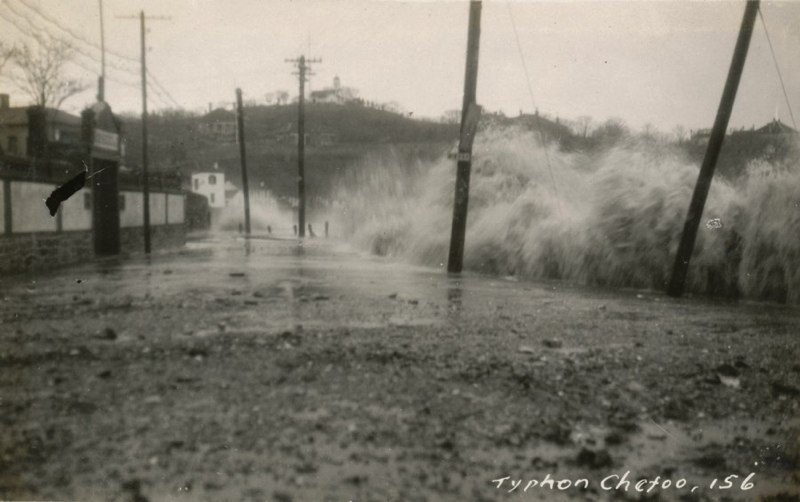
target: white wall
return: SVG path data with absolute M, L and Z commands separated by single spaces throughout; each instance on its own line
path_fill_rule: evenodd
M 92 208 L 85 209 L 85 196 L 92 191 L 83 188 L 61 204 L 60 210 L 62 217 L 62 230 L 89 230 L 92 226 Z
M 57 222 L 56 217 L 51 216 L 44 202 L 56 187 L 55 185 L 31 182 L 13 181 L 11 185 L 12 220 L 12 232 L 17 233 L 26 232 L 57 231 Z
M 57 232 L 57 217 L 51 217 L 44 201 L 57 187 L 51 184 L 20 181 L 11 181 L 12 233 L 35 232 Z M 179 224 L 184 222 L 185 214 L 185 196 L 178 194 L 169 194 L 161 192 L 150 193 L 150 225 Z M 92 230 L 92 209 L 85 208 L 85 197 L 90 191 L 83 188 L 61 204 L 60 210 L 62 221 L 62 229 L 66 231 Z M 120 227 L 136 227 L 143 226 L 143 193 L 134 191 L 119 191 L 125 200 L 124 209 L 120 209 Z M 4 216 L 4 195 L 0 179 L 0 234 L 5 233 Z
M 161 225 L 166 223 L 166 198 L 164 193 L 150 193 L 149 197 L 150 215 L 150 225 Z
M 139 192 L 127 191 L 121 191 L 120 193 L 125 197 L 125 205 L 124 209 L 120 211 L 120 227 L 128 227 L 143 226 L 143 194 Z
M 168 223 L 173 224 L 184 223 L 184 209 L 185 199 L 183 195 L 168 194 L 168 202 L 167 206 L 168 210 Z

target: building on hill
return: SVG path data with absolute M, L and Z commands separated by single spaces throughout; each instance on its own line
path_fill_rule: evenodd
M 765 140 L 772 138 L 790 137 L 798 134 L 798 131 L 787 125 L 777 118 L 757 129 L 753 126 L 749 131 L 744 129 L 731 131 L 728 137 L 740 140 L 746 138 L 750 139 Z M 699 129 L 691 133 L 691 140 L 696 144 L 707 144 L 711 134 L 711 129 Z
M 59 110 L 37 106 L 11 107 L 9 94 L 0 94 L 0 152 L 13 156 L 24 157 L 39 157 L 50 151 L 79 150 L 81 141 L 81 118 Z
M 222 109 L 217 109 L 209 113 L 199 119 L 198 127 L 198 131 L 210 139 L 221 142 L 235 142 L 237 137 L 236 126 L 236 117 L 234 112 Z
M 309 100 L 313 103 L 324 103 L 343 104 L 357 100 L 358 96 L 358 91 L 354 88 L 341 86 L 340 78 L 336 76 L 333 82 L 333 87 L 329 87 L 316 91 L 312 91 L 309 95 Z
M 336 144 L 338 140 L 338 136 L 334 133 L 327 130 L 325 126 L 320 127 L 316 124 L 312 124 L 310 130 L 304 134 L 305 146 L 314 146 L 319 147 L 330 146 Z M 294 123 L 288 122 L 285 126 L 268 134 L 268 137 L 278 144 L 296 146 L 298 143 L 298 134 Z
M 792 155 L 796 155 L 798 142 L 798 131 L 776 119 L 758 128 L 745 129 L 731 131 L 725 138 L 717 163 L 719 172 L 725 176 L 736 177 L 746 172 L 747 167 L 753 160 L 760 160 L 768 162 L 780 162 Z M 700 161 L 705 154 L 710 136 L 710 129 L 700 129 L 692 133 L 690 142 L 686 145 L 689 153 L 695 160 Z
M 780 121 L 780 120 L 776 118 L 771 122 L 754 131 L 754 132 L 758 134 L 781 135 L 797 135 L 798 131 Z

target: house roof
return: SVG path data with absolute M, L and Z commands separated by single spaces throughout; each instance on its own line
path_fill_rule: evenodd
M 27 111 L 28 107 L 11 107 L 4 109 L 0 109 L 0 124 L 11 125 L 26 125 L 28 122 L 28 115 Z M 48 108 L 48 121 L 53 124 L 81 125 L 81 118 L 60 110 Z
M 216 122 L 230 122 L 234 121 L 236 117 L 235 113 L 224 109 L 219 108 L 210 112 L 203 116 L 198 120 L 201 122 L 207 123 Z
M 790 134 L 797 133 L 797 131 L 791 127 L 783 123 L 779 119 L 774 119 L 773 121 L 760 128 L 755 131 L 763 134 Z
M 25 125 L 28 121 L 27 109 L 23 107 L 13 107 L 11 108 L 0 109 L 0 124 L 9 125 Z
M 326 88 L 321 90 L 313 91 L 309 95 L 313 97 L 316 96 L 320 97 L 337 94 L 337 90 L 332 88 Z

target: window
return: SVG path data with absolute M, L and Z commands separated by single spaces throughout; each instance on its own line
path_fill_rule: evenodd
M 119 210 L 121 211 L 125 210 L 125 195 L 123 194 L 119 194 L 119 200 L 118 204 L 119 206 Z
M 216 183 L 216 176 L 214 175 L 209 175 L 208 181 L 210 185 L 215 185 Z
M 9 136 L 8 139 L 8 150 L 9 154 L 18 154 L 18 141 L 16 136 Z
M 91 210 L 92 208 L 92 194 L 90 193 L 84 193 L 84 209 L 87 210 Z
M 200 179 L 196 178 L 194 180 L 194 189 L 197 190 L 199 189 L 199 180 Z
M 216 194 L 212 193 L 210 194 L 209 195 L 210 201 L 212 204 L 215 203 L 215 195 Z

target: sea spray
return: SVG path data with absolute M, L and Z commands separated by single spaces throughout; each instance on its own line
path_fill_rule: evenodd
M 698 169 L 677 147 L 644 140 L 627 142 L 590 154 L 562 152 L 555 144 L 541 145 L 534 133 L 516 128 L 484 130 L 475 141 L 465 253 L 465 268 L 485 273 L 537 278 L 560 279 L 579 284 L 664 289 L 669 278 Z M 800 175 L 796 161 L 786 161 L 779 166 L 759 161 L 746 176 L 733 182 L 717 176 L 711 187 L 694 250 L 687 285 L 691 291 L 800 303 Z M 335 197 L 337 222 L 347 239 L 366 250 L 424 264 L 443 267 L 446 263 L 449 241 L 455 173 L 454 162 L 444 157 L 427 164 L 392 158 L 376 159 L 352 172 Z
M 269 229 L 274 233 L 285 235 L 293 235 L 292 226 L 296 220 L 294 214 L 287 208 L 280 204 L 278 200 L 272 196 L 271 192 L 264 190 L 250 190 L 250 209 L 251 227 L 253 232 L 264 232 Z M 243 195 L 240 191 L 232 197 L 221 211 L 217 223 L 218 230 L 234 230 L 244 223 L 244 200 Z

